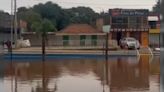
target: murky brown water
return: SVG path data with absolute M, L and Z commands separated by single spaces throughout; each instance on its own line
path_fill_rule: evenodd
M 3 79 L 0 84 L 3 84 L 5 88 L 5 92 L 159 92 L 159 79 L 160 67 L 159 57 L 154 57 L 153 59 L 148 56 L 143 56 L 139 59 L 135 57 L 113 57 L 108 59 L 110 60 L 107 61 L 99 59 L 100 60 L 92 59 L 71 59 L 55 60 L 51 60 L 44 62 L 46 63 L 40 62 L 19 62 L 9 63 L 11 62 L 6 63 L 4 69 L 5 73 Z

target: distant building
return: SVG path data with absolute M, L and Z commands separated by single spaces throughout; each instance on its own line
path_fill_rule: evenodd
M 104 14 L 105 15 L 98 19 L 97 18 L 96 26 L 97 24 L 97 29 L 102 30 L 103 25 L 111 25 L 110 39 L 116 40 L 118 43 L 119 45 L 119 40 L 124 37 L 132 37 L 136 38 L 140 42 L 142 46 L 147 47 L 149 44 L 149 32 L 148 17 L 149 11 L 145 9 L 110 9 L 108 13 Z
M 0 19 L 1 17 L 0 22 L 0 42 L 10 40 L 11 24 L 11 16 L 10 15 L 5 13 L 1 13 Z
M 150 47 L 154 47 L 152 48 L 156 47 L 159 47 L 160 45 L 160 15 L 155 13 L 149 13 L 148 19 L 150 31 L 149 29 L 149 43 Z
M 64 29 L 57 32 L 49 33 L 48 32 L 47 41 L 48 46 L 52 46 L 65 47 L 80 47 L 84 48 L 95 47 L 103 48 L 101 47 L 105 46 L 105 40 L 106 34 L 101 31 L 102 30 L 97 30 L 97 29 L 87 24 L 71 24 Z M 41 36 L 40 38 L 33 32 L 26 32 L 21 35 L 25 38 L 23 39 L 30 39 L 31 45 L 34 46 L 41 46 Z M 109 40 L 109 47 L 113 47 L 117 48 L 117 43 L 111 40 Z
M 0 16 L 0 42 L 4 41 L 11 40 L 11 15 L 4 13 L 3 12 Z M 19 38 L 19 32 L 20 34 L 19 28 L 19 26 L 17 30 L 18 36 Z M 14 35 L 14 26 L 12 30 L 13 32 Z M 13 38 L 14 40 L 14 36 L 13 34 Z M 2 17 L 2 15 L 3 15 L 3 16 Z

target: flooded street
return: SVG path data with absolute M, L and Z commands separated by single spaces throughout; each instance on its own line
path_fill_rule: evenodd
M 0 83 L 4 88 L 2 92 L 159 92 L 160 72 L 160 57 L 156 56 L 153 58 L 149 56 L 141 56 L 140 58 L 134 57 L 109 57 L 109 60 L 107 61 L 103 59 L 65 59 L 47 60 L 46 62 L 36 61 L 16 61 L 12 62 L 8 61 L 3 62 L 1 69 Z

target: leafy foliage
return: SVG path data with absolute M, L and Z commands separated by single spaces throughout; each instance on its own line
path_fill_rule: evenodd
M 52 23 L 56 30 L 60 30 L 64 28 L 70 24 L 75 23 L 80 23 L 91 24 L 93 25 L 96 20 L 96 19 L 98 16 L 98 14 L 94 12 L 91 8 L 87 7 L 76 7 L 68 9 L 64 9 L 60 7 L 60 6 L 56 4 L 51 2 L 48 2 L 44 4 L 41 3 L 37 5 L 32 6 L 34 7 L 28 8 L 22 7 L 18 9 L 19 19 L 25 20 L 28 24 L 28 30 L 32 30 L 31 29 L 33 23 L 33 26 L 38 24 L 35 22 L 40 22 L 41 19 L 45 19 Z
M 32 30 L 38 33 L 44 33 L 56 31 L 56 30 L 54 26 L 51 22 L 52 21 L 46 20 L 48 19 L 44 19 L 40 22 L 34 22 L 31 26 Z
M 160 2 L 157 2 L 157 4 L 155 4 L 153 8 L 153 12 L 158 13 L 160 13 Z
M 35 12 L 30 9 L 29 10 L 23 11 L 19 11 L 18 14 L 18 18 L 27 22 L 27 29 L 30 30 L 31 30 L 31 25 L 36 22 L 41 22 L 41 18 L 40 14 L 39 14 Z M 19 8 L 19 10 L 20 10 L 20 9 Z

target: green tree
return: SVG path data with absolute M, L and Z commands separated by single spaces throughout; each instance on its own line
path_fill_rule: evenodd
M 62 8 L 56 4 L 53 3 L 49 1 L 50 2 L 48 2 L 44 4 L 39 4 L 34 6 L 33 9 L 34 11 L 40 14 L 42 18 L 44 18 L 49 19 L 58 30 L 60 30 L 59 25 L 61 24 L 59 24 L 62 19 Z
M 42 31 L 41 29 L 42 33 L 42 47 L 43 59 L 44 62 L 45 58 L 45 43 L 48 42 L 47 36 L 47 32 L 51 32 L 55 30 L 54 26 L 53 25 L 49 20 L 45 19 L 44 19 L 42 23 Z
M 160 13 L 160 2 L 158 0 L 157 4 L 155 4 L 153 8 L 153 12 L 158 13 Z
M 47 40 L 45 41 L 48 41 L 47 34 L 49 32 L 53 32 L 57 31 L 53 24 L 51 23 L 52 22 L 47 19 L 44 19 L 39 22 L 37 21 L 32 24 L 31 27 L 34 32 L 36 32 L 37 35 L 44 35 L 44 38 L 45 36 Z
M 45 45 L 47 41 L 48 43 L 47 34 L 49 32 L 57 31 L 56 30 L 54 26 L 51 22 L 52 21 L 46 20 L 48 19 L 44 19 L 40 22 L 34 22 L 31 27 L 33 30 L 34 31 L 38 34 L 41 35 L 42 39 L 42 49 L 43 61 L 45 61 Z
M 77 8 L 73 8 L 69 9 L 71 15 L 69 16 L 71 16 L 70 21 L 72 23 L 82 23 L 93 24 L 93 22 L 95 22 L 98 16 L 98 14 L 94 12 L 91 8 L 87 7 L 75 7 Z
M 29 10 L 28 8 L 24 7 L 20 7 L 19 9 L 18 7 L 18 12 L 25 12 Z
M 42 23 L 42 32 L 47 32 L 45 33 L 49 32 L 53 32 L 56 31 L 56 30 L 54 26 L 50 20 L 46 19 L 44 19 Z
M 64 28 L 70 24 L 75 23 L 81 23 L 95 25 L 95 22 L 98 16 L 98 13 L 95 13 L 91 8 L 87 7 L 76 7 L 68 9 L 64 9 L 62 8 L 57 4 L 50 2 L 48 2 L 44 4 L 41 3 L 33 6 L 34 7 L 28 8 L 22 7 L 18 9 L 18 13 L 21 19 L 23 19 L 28 22 L 28 29 L 30 29 L 30 28 L 33 23 L 34 22 L 38 20 L 39 19 L 43 19 L 45 18 L 49 20 L 54 26 L 57 30 L 60 30 Z M 34 20 L 35 19 L 37 20 Z
M 18 11 L 18 18 L 19 20 L 23 20 L 27 22 L 27 29 L 31 31 L 32 30 L 31 25 L 36 22 L 40 22 L 41 21 L 41 17 L 40 14 L 37 13 L 30 9 L 28 10 L 23 11 L 25 10 L 18 8 L 20 9 L 17 9 L 22 11 Z

